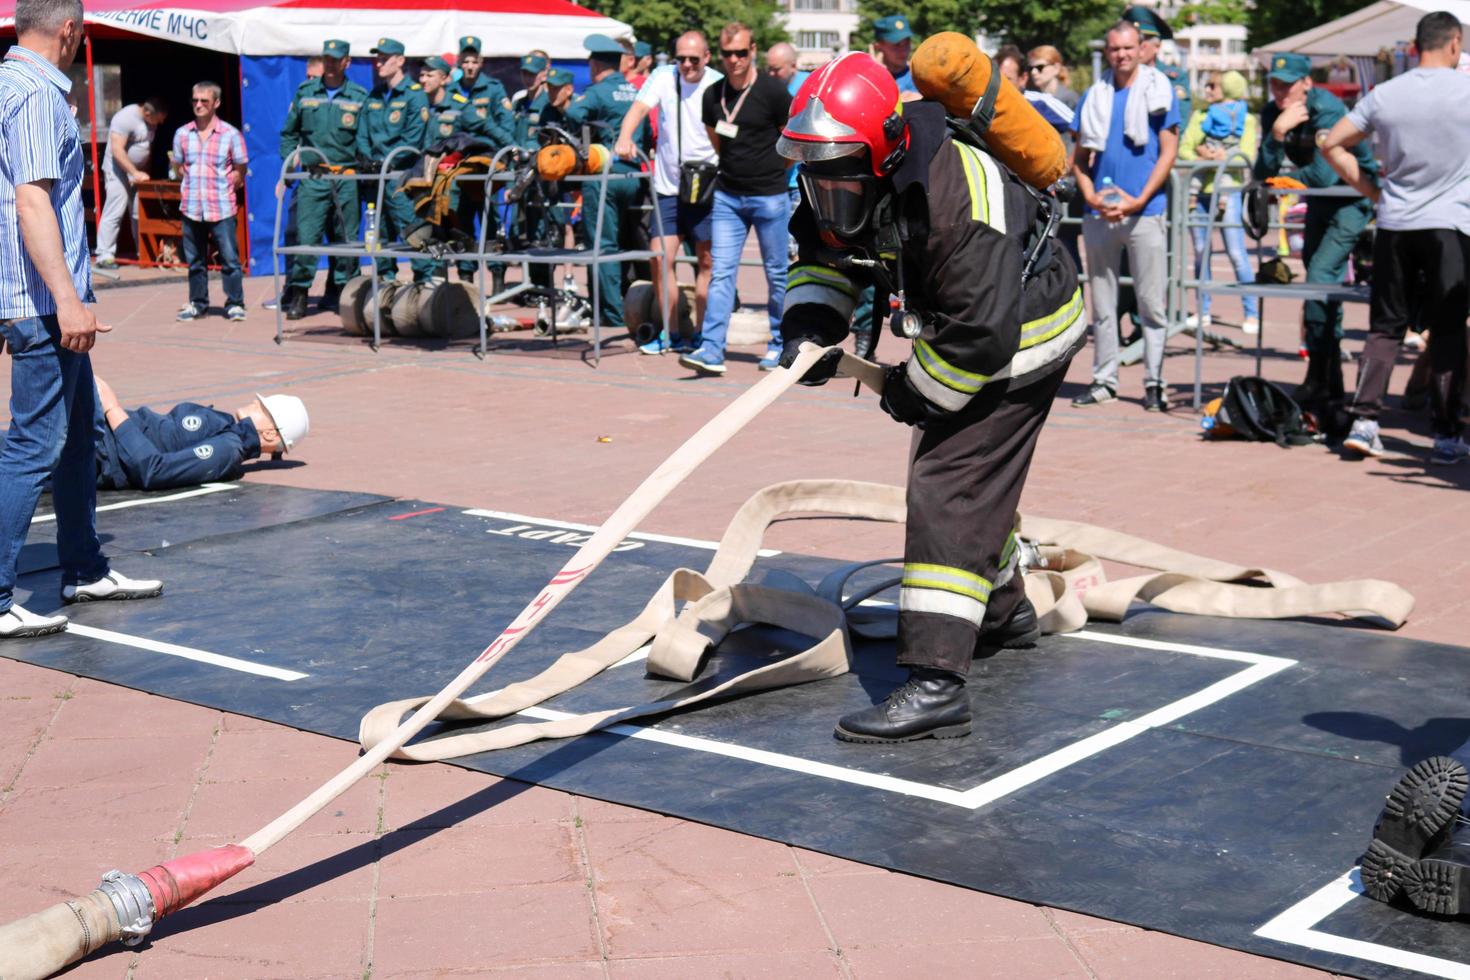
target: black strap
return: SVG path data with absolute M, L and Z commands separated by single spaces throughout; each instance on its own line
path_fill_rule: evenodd
M 990 77 L 986 89 L 981 98 L 976 104 L 970 116 L 971 124 L 975 131 L 982 134 L 987 132 L 994 118 L 996 102 L 1000 88 L 1001 78 L 997 65 L 992 60 L 990 64 L 991 70 Z

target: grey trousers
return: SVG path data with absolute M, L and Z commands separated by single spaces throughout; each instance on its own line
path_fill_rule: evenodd
M 111 259 L 115 256 L 120 227 L 125 215 L 130 215 L 133 238 L 136 243 L 136 203 L 134 189 L 124 176 L 118 176 L 121 172 L 110 160 L 103 164 L 105 179 L 105 199 L 97 230 L 96 257 L 100 259 Z
M 1145 386 L 1163 385 L 1162 371 L 1166 336 L 1166 288 L 1167 254 L 1165 215 L 1133 216 L 1115 225 L 1094 214 L 1084 216 L 1083 232 L 1088 280 L 1087 286 L 1093 314 L 1094 382 L 1116 391 L 1119 364 L 1118 281 L 1123 249 L 1127 249 L 1142 324 L 1145 352 Z

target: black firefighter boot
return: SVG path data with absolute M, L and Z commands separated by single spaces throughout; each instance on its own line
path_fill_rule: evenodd
M 286 289 L 281 301 L 284 311 L 284 315 L 287 320 L 297 320 L 305 318 L 308 298 L 306 288 L 298 286 L 293 286 Z
M 1470 863 L 1470 842 L 1461 841 L 1458 863 L 1449 859 L 1434 867 L 1448 870 L 1415 875 L 1416 864 L 1428 853 L 1449 845 L 1449 839 L 1458 822 L 1459 809 L 1470 783 L 1465 767 L 1456 760 L 1443 756 L 1431 758 L 1417 764 L 1401 777 L 1390 792 L 1373 831 L 1373 837 L 1361 863 L 1360 876 L 1365 892 L 1378 901 L 1389 902 L 1414 881 L 1434 879 L 1435 885 L 1423 885 L 1424 890 L 1437 890 L 1438 883 L 1451 878 L 1458 883 L 1460 866 Z
M 839 720 L 834 733 L 839 740 L 869 744 L 905 742 L 926 738 L 952 738 L 968 735 L 971 730 L 971 714 L 964 677 L 947 671 L 925 667 L 912 667 L 908 680 L 877 705 L 845 715 Z
M 1439 915 L 1456 916 L 1470 912 L 1470 824 L 1462 819 L 1451 820 L 1451 837 L 1411 867 L 1404 887 L 1410 900 L 1419 910 Z
M 978 645 L 982 653 L 1005 649 L 1029 649 L 1035 646 L 1041 635 L 1041 631 L 1034 607 L 1024 593 L 1004 620 L 997 622 L 990 619 L 989 610 L 980 630 Z M 1018 569 L 1014 578 L 1019 581 L 1021 574 Z
M 344 285 L 337 282 L 330 277 L 324 287 L 324 293 L 318 304 L 318 310 L 322 312 L 337 313 L 340 309 L 340 296 Z

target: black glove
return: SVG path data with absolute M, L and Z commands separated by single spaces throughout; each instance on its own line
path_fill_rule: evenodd
M 798 383 L 809 386 L 821 386 L 835 376 L 843 353 L 838 349 L 833 349 L 821 357 L 809 367 Z M 798 357 L 801 344 L 808 341 L 819 346 L 828 346 L 828 342 L 818 335 L 802 335 L 784 339 L 782 354 L 779 362 L 781 367 L 789 369 Z
M 923 429 L 928 425 L 946 417 L 947 413 L 928 402 L 912 385 L 907 378 L 906 363 L 901 363 L 885 368 L 885 381 L 879 406 L 896 421 Z

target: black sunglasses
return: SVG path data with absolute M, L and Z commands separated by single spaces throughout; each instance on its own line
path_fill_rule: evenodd
M 720 54 L 726 58 L 746 58 L 750 56 L 751 48 L 737 49 L 728 49 L 720 48 Z
M 676 56 L 675 60 L 680 63 L 697 63 L 701 60 L 702 56 Z
M 1040 63 L 1038 64 L 1033 64 L 1028 66 L 1028 72 L 1034 73 L 1043 71 L 1047 68 L 1052 66 L 1048 63 Z

